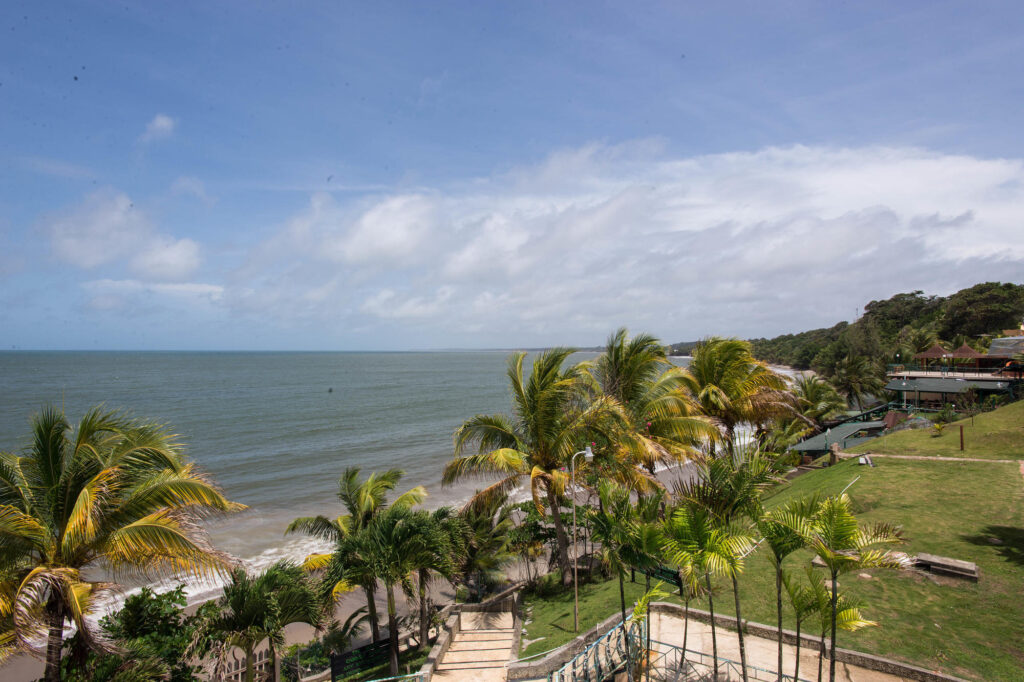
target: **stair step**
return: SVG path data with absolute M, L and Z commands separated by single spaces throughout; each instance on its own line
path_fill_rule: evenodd
M 487 663 L 462 662 L 450 663 L 443 663 L 438 666 L 438 671 L 449 670 L 474 670 L 478 669 L 483 670 L 502 669 L 507 667 L 507 661 L 501 664 Z
M 500 640 L 482 641 L 461 641 L 457 639 L 450 645 L 449 651 L 480 651 L 504 649 L 509 651 L 513 642 L 512 637 Z

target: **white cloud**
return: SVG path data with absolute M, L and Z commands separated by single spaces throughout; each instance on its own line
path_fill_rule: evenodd
M 755 335 L 794 331 L 847 319 L 868 300 L 920 288 L 940 295 L 985 279 L 1019 280 L 1024 268 L 1024 230 L 1019 229 L 1019 206 L 1024 205 L 1024 162 L 1014 159 L 983 159 L 903 147 L 846 149 L 798 147 L 685 158 L 668 158 L 656 143 L 588 147 L 556 153 L 541 164 L 447 188 L 366 198 L 346 203 L 321 194 L 251 254 L 249 266 L 235 271 L 225 301 L 234 308 L 284 322 L 298 318 L 337 329 L 369 329 L 398 344 L 511 346 L 599 340 L 622 323 L 676 340 L 712 333 Z
M 176 120 L 162 113 L 154 116 L 147 125 L 139 140 L 143 144 L 167 138 L 174 132 L 177 124 Z
M 134 256 L 130 264 L 131 271 L 146 279 L 165 280 L 181 280 L 190 277 L 200 265 L 200 246 L 191 239 L 174 240 L 161 237 L 150 247 Z
M 132 279 L 101 279 L 84 282 L 82 287 L 89 297 L 89 306 L 98 310 L 114 310 L 126 308 L 139 309 L 151 304 L 154 300 L 173 305 L 183 305 L 187 309 L 193 309 L 198 305 L 204 306 L 219 303 L 224 294 L 224 288 L 219 285 L 195 282 L 177 283 L 155 283 Z
M 148 217 L 126 194 L 110 190 L 102 190 L 88 196 L 81 204 L 51 218 L 43 225 L 54 255 L 63 262 L 88 270 L 92 270 L 126 261 L 134 274 L 146 280 L 182 280 L 190 278 L 201 263 L 200 245 L 190 239 L 178 239 L 158 232 Z

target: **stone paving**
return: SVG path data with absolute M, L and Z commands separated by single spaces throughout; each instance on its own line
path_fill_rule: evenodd
M 455 637 L 450 647 L 438 666 L 432 679 L 447 682 L 464 681 L 495 682 L 505 681 L 514 640 L 513 615 L 509 612 L 496 613 L 465 613 L 461 615 L 460 631 Z

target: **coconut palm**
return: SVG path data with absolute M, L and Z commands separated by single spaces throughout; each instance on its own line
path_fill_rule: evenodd
M 714 665 L 714 679 L 718 679 L 718 653 L 711 578 L 715 575 L 731 576 L 742 569 L 744 554 L 753 546 L 750 537 L 742 530 L 725 525 L 707 509 L 692 502 L 684 502 L 674 510 L 664 524 L 664 540 L 665 554 L 673 564 L 681 568 L 685 567 L 704 578 L 708 598 L 712 638 Z
M 732 450 L 737 426 L 742 423 L 760 424 L 777 415 L 786 412 L 794 399 L 787 391 L 785 378 L 773 372 L 764 364 L 753 357 L 749 343 L 738 339 L 713 337 L 701 342 L 694 350 L 692 360 L 682 375 L 682 381 L 704 415 L 714 420 L 720 428 L 728 449 Z
M 183 458 L 180 441 L 162 425 L 98 408 L 90 409 L 73 430 L 63 411 L 48 406 L 32 418 L 32 442 L 20 453 L 0 453 L 0 624 L 0 661 L 14 651 L 34 648 L 33 641 L 47 639 L 45 681 L 59 680 L 64 623 L 71 619 L 90 645 L 102 646 L 87 618 L 97 599 L 114 586 L 85 578 L 84 570 L 103 565 L 116 577 L 166 575 L 182 573 L 208 575 L 228 572 L 230 560 L 212 548 L 197 521 L 206 515 L 245 508 L 228 501 L 211 481 Z
M 608 442 L 614 441 L 613 431 L 628 421 L 617 401 L 604 397 L 582 402 L 580 395 L 585 370 L 578 365 L 563 369 L 563 365 L 573 350 L 558 347 L 540 354 L 534 362 L 528 378 L 524 377 L 524 352 L 517 352 L 510 357 L 507 370 L 513 401 L 513 415 L 477 415 L 463 423 L 454 434 L 455 456 L 445 467 L 442 481 L 446 485 L 471 476 L 500 476 L 499 480 L 476 494 L 474 502 L 478 504 L 490 497 L 510 492 L 528 477 L 533 500 L 539 511 L 549 510 L 555 530 L 563 584 L 568 585 L 572 579 L 568 553 L 569 540 L 560 515 L 561 503 L 569 477 L 565 470 L 569 466 L 572 455 L 595 433 L 604 433 Z M 462 455 L 469 446 L 476 446 L 477 454 Z
M 835 657 L 837 621 L 839 612 L 837 584 L 839 575 L 850 571 L 868 568 L 907 568 L 910 562 L 906 555 L 873 548 L 878 545 L 895 543 L 903 540 L 901 527 L 887 523 L 878 523 L 868 526 L 860 525 L 852 511 L 850 498 L 844 493 L 823 500 L 814 516 L 807 522 L 791 521 L 791 525 L 799 530 L 808 546 L 825 564 L 831 579 L 831 602 L 830 681 L 835 681 Z
M 621 328 L 609 337 L 603 353 L 593 361 L 585 364 L 593 381 L 592 390 L 613 400 L 622 406 L 629 420 L 627 430 L 616 444 L 622 459 L 645 470 L 652 478 L 658 463 L 672 464 L 694 456 L 703 441 L 717 437 L 717 430 L 693 405 L 683 383 L 684 370 L 669 363 L 660 341 L 651 335 L 641 334 L 629 339 L 627 329 Z M 656 484 L 656 479 L 648 478 L 650 484 Z
M 805 423 L 810 422 L 816 433 L 821 431 L 823 421 L 844 411 L 846 407 L 846 402 L 833 385 L 814 374 L 807 373 L 798 375 L 794 380 L 793 391 L 796 397 L 796 410 L 804 419 Z
M 324 610 L 312 583 L 301 568 L 287 562 L 278 562 L 258 575 L 250 576 L 241 568 L 236 568 L 232 573 L 230 582 L 224 587 L 223 595 L 217 602 L 218 610 L 198 625 L 195 641 L 213 640 L 218 665 L 222 665 L 231 647 L 237 647 L 243 650 L 245 657 L 245 681 L 252 682 L 255 677 L 255 649 L 264 639 L 268 640 L 273 668 L 273 681 L 278 680 L 280 675 L 279 649 L 284 645 L 283 629 L 291 623 L 307 623 L 319 629 L 323 624 Z
M 885 383 L 881 369 L 876 363 L 863 356 L 846 356 L 835 365 L 834 372 L 830 380 L 837 390 L 846 396 L 847 400 L 855 402 L 859 410 L 863 412 L 863 399 L 867 396 L 874 396 L 880 394 L 884 389 Z
M 783 669 L 783 620 L 782 597 L 784 582 L 783 562 L 790 555 L 804 546 L 804 539 L 798 529 L 800 524 L 805 522 L 814 516 L 820 503 L 820 498 L 816 495 L 795 499 L 785 505 L 762 516 L 756 523 L 759 532 L 770 550 L 770 557 L 776 572 L 778 669 L 780 673 Z
M 339 480 L 338 497 L 347 512 L 333 519 L 322 516 L 296 518 L 289 525 L 284 533 L 301 533 L 327 541 L 337 547 L 342 539 L 366 527 L 369 522 L 389 505 L 387 497 L 397 486 L 404 474 L 403 470 L 391 469 L 381 473 L 372 472 L 362 479 L 360 467 L 349 467 L 344 470 Z M 379 641 L 379 621 L 376 609 L 375 594 L 376 581 L 369 570 L 362 571 L 362 580 L 355 579 L 357 561 L 354 557 L 346 564 L 349 568 L 349 578 L 355 580 L 351 584 L 361 586 L 365 593 L 372 640 Z M 390 506 L 411 507 L 421 503 L 428 496 L 424 486 L 417 486 L 397 496 Z M 332 558 L 332 553 L 317 553 L 307 557 L 303 566 L 308 570 L 322 570 Z M 337 585 L 336 595 L 345 591 L 347 585 Z

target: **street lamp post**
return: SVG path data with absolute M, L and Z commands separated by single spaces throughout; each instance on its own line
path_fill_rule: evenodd
M 577 565 L 578 561 L 577 542 L 577 519 L 575 493 L 575 460 L 577 456 L 584 455 L 586 461 L 591 461 L 593 458 L 592 448 L 588 445 L 585 450 L 575 453 L 570 460 L 571 478 L 573 489 L 572 495 L 573 515 L 573 575 L 574 597 L 574 632 L 578 632 L 578 588 Z

